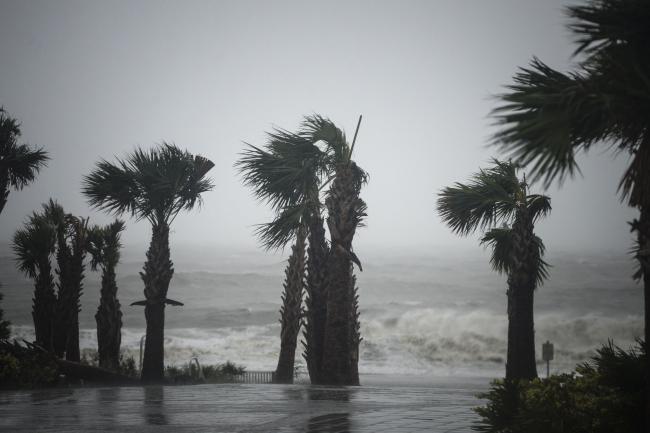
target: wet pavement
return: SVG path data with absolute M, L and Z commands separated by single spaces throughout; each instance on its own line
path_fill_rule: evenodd
M 415 383 L 399 386 L 379 384 L 345 388 L 324 387 L 305 385 L 256 385 L 234 384 L 207 385 L 56 389 L 32 391 L 0 391 L 0 431 L 5 432 L 166 432 L 293 432 L 327 433 L 342 432 L 470 432 L 472 423 L 478 419 L 471 409 L 482 403 L 474 396 L 487 388 L 487 382 L 447 380 L 429 384 Z

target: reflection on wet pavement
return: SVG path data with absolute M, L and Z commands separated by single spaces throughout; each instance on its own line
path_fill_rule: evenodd
M 267 385 L 235 384 L 106 388 L 78 388 L 23 391 L 0 391 L 0 431 L 20 433 L 47 432 L 61 432 L 78 433 L 116 431 L 121 433 L 136 432 L 175 433 L 216 432 L 287 433 L 438 432 L 469 432 L 476 417 L 471 408 L 480 404 L 475 395 L 487 386 L 469 382 L 464 384 L 437 386 L 388 386 L 335 387 L 300 385 Z

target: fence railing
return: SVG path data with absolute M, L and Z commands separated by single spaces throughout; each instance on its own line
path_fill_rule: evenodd
M 246 371 L 242 374 L 233 376 L 233 382 L 236 383 L 264 384 L 269 384 L 274 382 L 274 376 L 275 372 L 271 371 Z

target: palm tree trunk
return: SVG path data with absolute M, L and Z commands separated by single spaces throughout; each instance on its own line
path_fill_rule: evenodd
M 638 248 L 637 254 L 644 287 L 644 340 L 646 345 L 645 370 L 646 396 L 646 416 L 645 420 L 647 428 L 646 430 L 650 429 L 650 356 L 647 354 L 648 350 L 648 343 L 650 335 L 650 207 L 640 206 L 640 218 L 632 223 L 632 227 L 637 233 Z
M 122 315 L 119 302 L 117 298 L 117 287 L 115 279 L 115 271 L 112 266 L 108 266 L 103 272 L 100 302 L 96 315 L 99 363 L 100 367 L 113 370 L 117 370 L 119 366 L 119 360 L 121 340 Z
M 33 302 L 32 315 L 34 323 L 36 344 L 50 351 L 54 351 L 54 327 L 56 308 L 56 296 L 54 290 L 54 280 L 51 271 L 51 266 L 48 261 L 40 264 L 36 278 Z
M 537 377 L 535 352 L 534 325 L 534 309 L 535 269 L 537 258 L 537 250 L 533 242 L 534 237 L 532 221 L 526 211 L 520 210 L 517 214 L 513 227 L 513 266 L 508 278 L 508 339 L 506 373 L 506 380 L 532 379 Z
M 306 361 L 311 383 L 316 384 L 321 383 L 322 359 L 325 326 L 327 311 L 327 296 L 325 280 L 327 258 L 329 251 L 325 238 L 324 222 L 319 213 L 315 212 L 316 216 L 311 219 L 309 226 L 309 239 L 307 265 L 307 280 L 306 289 L 307 295 L 305 300 L 306 308 L 304 328 L 305 343 L 303 342 L 305 352 L 304 356 Z
M 281 345 L 278 363 L 275 374 L 275 383 L 293 383 L 294 371 L 295 353 L 302 315 L 302 300 L 305 283 L 305 235 L 304 230 L 300 229 L 297 236 L 295 245 L 292 247 L 292 251 L 285 274 L 284 292 L 282 296 L 283 304 L 280 311 L 281 315 Z
M 146 328 L 146 335 L 142 374 L 142 380 L 146 382 L 161 382 L 164 378 L 164 316 L 165 302 L 170 281 L 173 275 L 173 265 L 170 259 L 169 240 L 169 226 L 165 223 L 153 224 L 152 238 L 143 270 L 140 274 L 145 286 L 144 293 L 146 300 L 145 310 Z
M 352 241 L 359 222 L 358 209 L 364 204 L 359 198 L 360 184 L 355 179 L 353 162 L 349 164 L 341 164 L 337 169 L 336 176 L 326 201 L 328 212 L 327 222 L 331 237 L 331 246 L 327 268 L 327 310 L 322 367 L 322 382 L 326 384 L 339 385 L 358 385 L 358 339 L 353 337 L 357 326 L 355 303 L 355 290 L 352 260 Z
M 4 178 L 0 183 L 0 214 L 1 214 L 7 202 L 10 191 L 8 181 L 5 176 L 2 177 Z

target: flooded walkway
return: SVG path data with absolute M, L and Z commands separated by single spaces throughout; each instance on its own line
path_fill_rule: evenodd
M 370 385 L 353 388 L 340 388 L 297 385 L 292 386 L 231 384 L 218 385 L 56 389 L 33 391 L 0 392 L 0 431 L 13 432 L 166 432 L 293 432 L 327 433 L 342 432 L 471 432 L 470 426 L 477 419 L 471 408 L 481 404 L 474 395 L 486 388 L 486 382 L 466 382 L 459 384 L 448 381 L 439 384 L 402 386 Z

